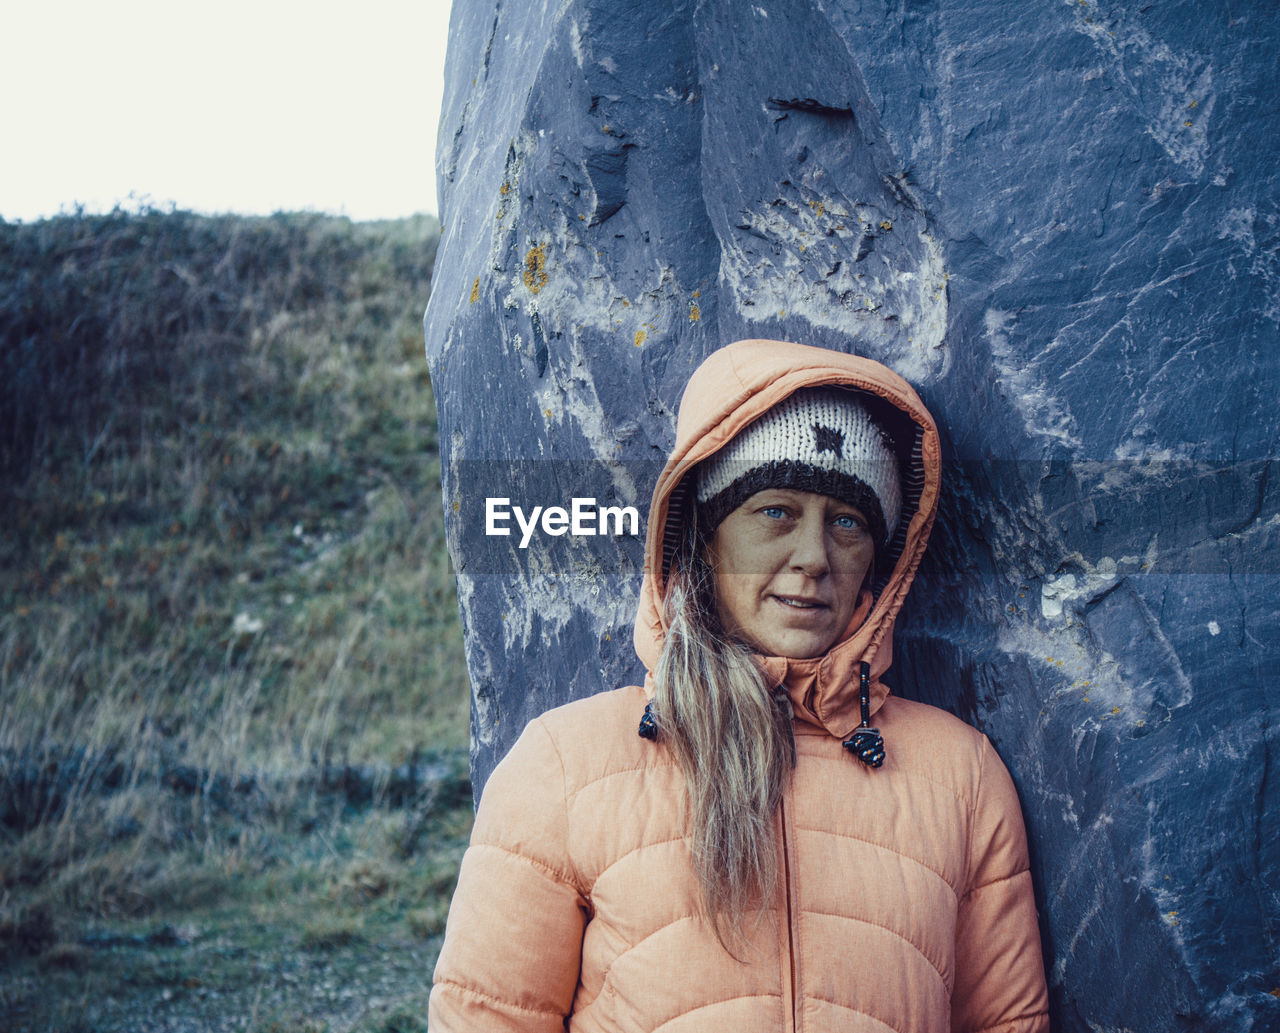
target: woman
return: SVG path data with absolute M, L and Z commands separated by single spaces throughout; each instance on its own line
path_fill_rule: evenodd
M 676 447 L 654 490 L 635 639 L 647 682 L 563 706 L 532 722 L 485 787 L 436 969 L 429 1023 L 432 1033 L 459 1031 L 914 1031 L 1046 1031 L 1046 993 L 1022 820 L 1012 782 L 985 737 L 940 710 L 892 697 L 881 679 L 890 664 L 892 626 L 925 548 L 939 496 L 939 446 L 934 422 L 906 381 L 871 360 L 789 343 L 745 340 L 716 352 L 693 374 L 680 407 Z

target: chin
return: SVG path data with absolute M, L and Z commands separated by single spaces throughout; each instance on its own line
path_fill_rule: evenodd
M 824 640 L 816 640 L 807 636 L 793 638 L 788 638 L 764 645 L 762 652 L 766 655 L 770 655 L 792 659 L 809 659 L 822 656 L 832 644 Z

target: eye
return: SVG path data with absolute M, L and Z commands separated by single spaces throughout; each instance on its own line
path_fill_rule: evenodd
M 843 530 L 848 530 L 852 531 L 865 529 L 866 525 L 864 520 L 859 516 L 852 514 L 841 514 L 835 518 L 833 522 L 835 526 Z
M 786 516 L 786 512 L 781 506 L 769 506 L 761 508 L 760 512 L 764 515 L 772 519 L 781 519 Z

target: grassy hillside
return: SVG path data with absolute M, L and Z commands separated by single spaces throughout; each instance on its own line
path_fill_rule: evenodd
M 443 540 L 434 409 L 421 346 L 420 316 L 427 298 L 438 229 L 428 217 L 371 225 L 306 214 L 248 219 L 149 212 L 67 216 L 28 225 L 0 223 L 0 969 L 0 1028 L 33 1030 L 143 1028 L 167 1012 L 182 1029 L 414 1029 L 470 813 L 466 780 L 466 688 L 453 580 Z M 338 967 L 345 1001 L 289 975 L 300 957 Z M 386 944 L 417 961 L 393 979 Z M 361 991 L 364 977 L 384 979 L 383 991 Z

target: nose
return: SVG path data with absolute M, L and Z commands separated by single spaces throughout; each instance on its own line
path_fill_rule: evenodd
M 805 514 L 792 532 L 792 550 L 790 558 L 790 568 L 813 578 L 820 578 L 830 570 L 829 544 L 826 532 L 825 522 L 821 515 L 810 512 Z

